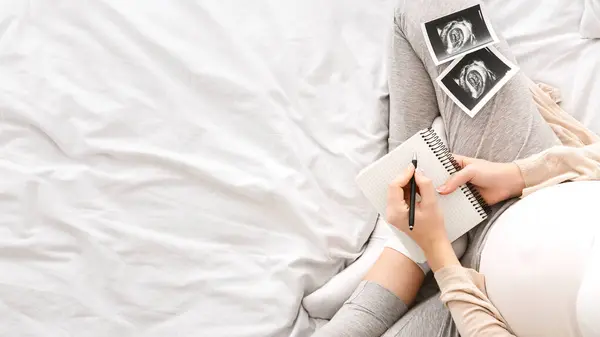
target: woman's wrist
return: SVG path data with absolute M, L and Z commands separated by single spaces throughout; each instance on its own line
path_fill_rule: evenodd
M 438 270 L 450 265 L 461 265 L 449 240 L 445 237 L 436 240 L 431 243 L 424 252 L 426 256 L 428 264 L 433 272 L 435 272 Z
M 505 167 L 507 178 L 506 183 L 508 184 L 510 197 L 518 197 L 522 195 L 523 191 L 526 187 L 525 181 L 522 174 L 520 167 L 516 163 L 512 162 L 513 163 L 506 163 Z

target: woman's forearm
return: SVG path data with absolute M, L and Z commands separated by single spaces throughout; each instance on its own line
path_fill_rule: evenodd
M 432 248 L 430 248 L 424 251 L 426 255 L 427 261 L 431 269 L 434 273 L 441 269 L 445 267 L 452 266 L 460 266 L 460 263 L 452 247 L 451 243 L 447 240 L 435 244 Z
M 441 294 L 440 297 L 442 301 L 449 309 L 459 332 L 462 337 L 489 336 L 501 337 L 516 336 L 509 331 L 508 326 L 498 311 L 488 298 L 485 292 L 484 277 L 473 270 L 467 269 L 457 265 L 449 265 L 440 269 L 435 273 L 435 277 L 440 287 Z
M 527 187 L 523 190 L 523 197 L 539 189 L 571 180 L 596 180 L 600 179 L 600 143 L 595 143 L 579 148 L 560 146 L 554 147 L 535 155 L 525 159 L 515 161 L 520 170 Z
M 486 296 L 483 276 L 472 270 L 463 268 L 455 254 L 449 241 L 443 240 L 428 248 L 425 252 L 429 264 L 434 272 L 441 292 L 440 299 L 448 307 L 462 337 L 481 336 L 513 336 L 508 329 L 507 325 L 498 311 Z

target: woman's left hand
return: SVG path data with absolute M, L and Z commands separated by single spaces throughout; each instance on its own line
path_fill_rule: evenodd
M 446 183 L 438 188 L 439 194 L 446 195 L 452 193 L 461 186 L 469 182 L 477 188 L 484 199 L 489 205 L 493 205 L 497 203 L 511 198 L 520 196 L 525 187 L 525 183 L 518 166 L 514 163 L 493 163 L 485 160 L 453 155 L 462 169 L 450 177 Z

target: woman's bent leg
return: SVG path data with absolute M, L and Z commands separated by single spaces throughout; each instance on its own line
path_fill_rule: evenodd
M 389 150 L 393 149 L 422 129 L 430 127 L 439 113 L 435 90 L 429 74 L 420 58 L 411 45 L 399 23 L 396 15 L 394 21 L 394 27 L 389 59 L 388 85 L 389 89 Z
M 443 120 L 450 149 L 455 153 L 498 162 L 507 162 L 535 154 L 560 143 L 558 139 L 538 112 L 530 93 L 526 79 L 522 73 L 518 73 L 472 118 L 462 111 L 443 91 L 437 84 L 433 86 L 438 108 Z M 398 34 L 405 38 L 421 62 L 432 84 L 449 64 L 436 66 L 430 56 L 421 29 L 422 23 L 480 3 L 476 0 L 406 0 L 396 9 L 395 18 Z M 418 305 L 400 319 L 384 336 L 396 337 L 407 336 L 458 336 L 448 310 L 441 305 L 438 298 L 435 296 Z M 485 237 L 495 219 L 515 201 L 494 206 L 489 220 L 473 229 L 469 234 L 470 245 L 462 261 L 466 267 L 478 268 L 481 250 L 485 242 Z M 502 40 L 496 47 L 506 58 L 517 64 L 506 42 Z M 390 88 L 390 102 L 394 101 L 393 95 L 409 95 L 412 88 L 402 87 Z M 402 110 L 391 109 L 390 114 L 396 113 L 404 115 L 410 107 L 404 106 Z M 395 76 L 393 72 L 390 76 L 390 87 L 399 82 L 391 81 Z M 413 134 L 396 137 L 403 141 Z M 407 121 L 414 118 L 401 117 L 395 119 Z M 431 117 L 426 113 L 423 118 L 427 123 Z M 412 134 L 419 130 L 409 129 Z M 398 129 L 405 133 L 406 127 Z M 424 317 L 428 321 L 421 321 Z
M 418 304 L 392 326 L 382 337 L 449 337 L 460 336 L 448 310 L 441 301 L 438 294 Z
M 535 154 L 561 143 L 539 113 L 531 95 L 525 75 L 519 72 L 493 96 L 493 97 L 472 119 L 452 101 L 437 84 L 432 86 L 440 114 L 443 120 L 450 150 L 455 153 L 497 162 L 508 162 Z M 416 56 L 422 63 L 431 83 L 435 83 L 436 78 L 448 67 L 450 62 L 437 67 L 429 54 L 421 28 L 421 23 L 482 3 L 477 0 L 403 0 L 395 11 L 396 32 L 408 42 Z M 493 222 L 513 201 L 494 206 L 489 219 L 469 232 L 469 246 L 462 260 L 464 266 L 477 268 L 485 237 Z M 395 101 L 394 97 L 412 95 L 412 88 L 402 85 L 397 88 L 390 88 L 390 104 Z M 494 46 L 507 59 L 516 64 L 516 60 L 510 51 L 508 44 L 501 38 L 501 42 Z M 412 107 L 408 106 L 400 106 L 397 110 L 391 109 L 390 113 L 403 115 Z M 395 76 L 392 71 L 389 83 L 390 87 L 396 86 Z M 427 113 L 423 118 L 428 121 L 431 116 Z M 397 119 L 412 120 L 413 118 L 402 117 Z M 412 76 L 411 72 L 405 72 L 406 76 Z M 482 5 L 484 13 L 486 7 Z M 399 50 L 392 53 L 398 54 Z
M 390 89 L 390 121 L 397 120 L 399 123 L 390 123 L 390 128 L 397 127 L 400 131 L 400 141 L 404 140 L 416 132 L 414 125 L 425 127 L 431 125 L 431 96 L 435 96 L 435 102 L 444 122 L 449 147 L 454 153 L 499 162 L 506 162 L 532 155 L 558 144 L 558 139 L 539 113 L 531 96 L 526 79 L 521 71 L 513 78 L 472 118 L 464 112 L 444 93 L 435 80 L 450 63 L 436 66 L 429 53 L 421 28 L 422 23 L 480 3 L 476 0 L 406 0 L 396 10 L 395 17 L 397 35 L 402 37 L 409 45 L 413 54 L 421 63 L 421 67 L 416 67 L 413 72 L 401 67 L 395 71 L 393 62 L 389 81 Z M 516 62 L 506 42 L 502 40 L 496 47 L 499 52 L 514 63 Z M 393 55 L 404 55 L 408 48 L 399 44 L 400 50 L 393 50 Z M 423 68 L 429 78 L 429 86 L 422 84 Z M 406 83 L 412 80 L 402 78 L 411 77 L 419 78 L 419 84 Z M 393 117 L 396 113 L 401 117 Z
M 390 248 L 385 248 L 380 257 L 366 275 L 364 280 L 358 287 L 350 298 L 327 324 L 315 333 L 312 337 L 337 337 L 341 336 L 356 337 L 379 337 L 406 313 L 410 304 L 412 304 L 423 281 L 424 275 L 419 266 L 402 254 Z

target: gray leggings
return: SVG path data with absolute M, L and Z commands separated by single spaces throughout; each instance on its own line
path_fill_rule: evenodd
M 439 114 L 443 120 L 449 147 L 453 153 L 499 162 L 508 162 L 529 156 L 559 144 L 558 139 L 537 111 L 522 73 L 516 76 L 497 93 L 474 118 L 470 118 L 435 84 L 435 80 L 448 64 L 436 66 L 430 56 L 420 28 L 421 23 L 479 3 L 477 0 L 406 0 L 400 2 L 394 13 L 394 30 L 389 62 L 389 149 L 394 148 L 420 130 L 429 127 Z M 419 295 L 416 305 L 407 312 L 405 304 L 393 294 L 377 284 L 364 281 L 330 322 L 317 332 L 315 336 L 376 337 L 380 336 L 441 337 L 459 336 L 449 312 L 437 298 L 435 280 L 429 275 Z M 497 217 L 516 201 L 512 200 L 493 207 L 490 219 L 469 232 L 469 245 L 461 261 L 465 267 L 478 269 L 481 251 L 484 245 L 486 235 Z M 516 63 L 506 42 L 502 40 L 496 47 L 507 58 Z

